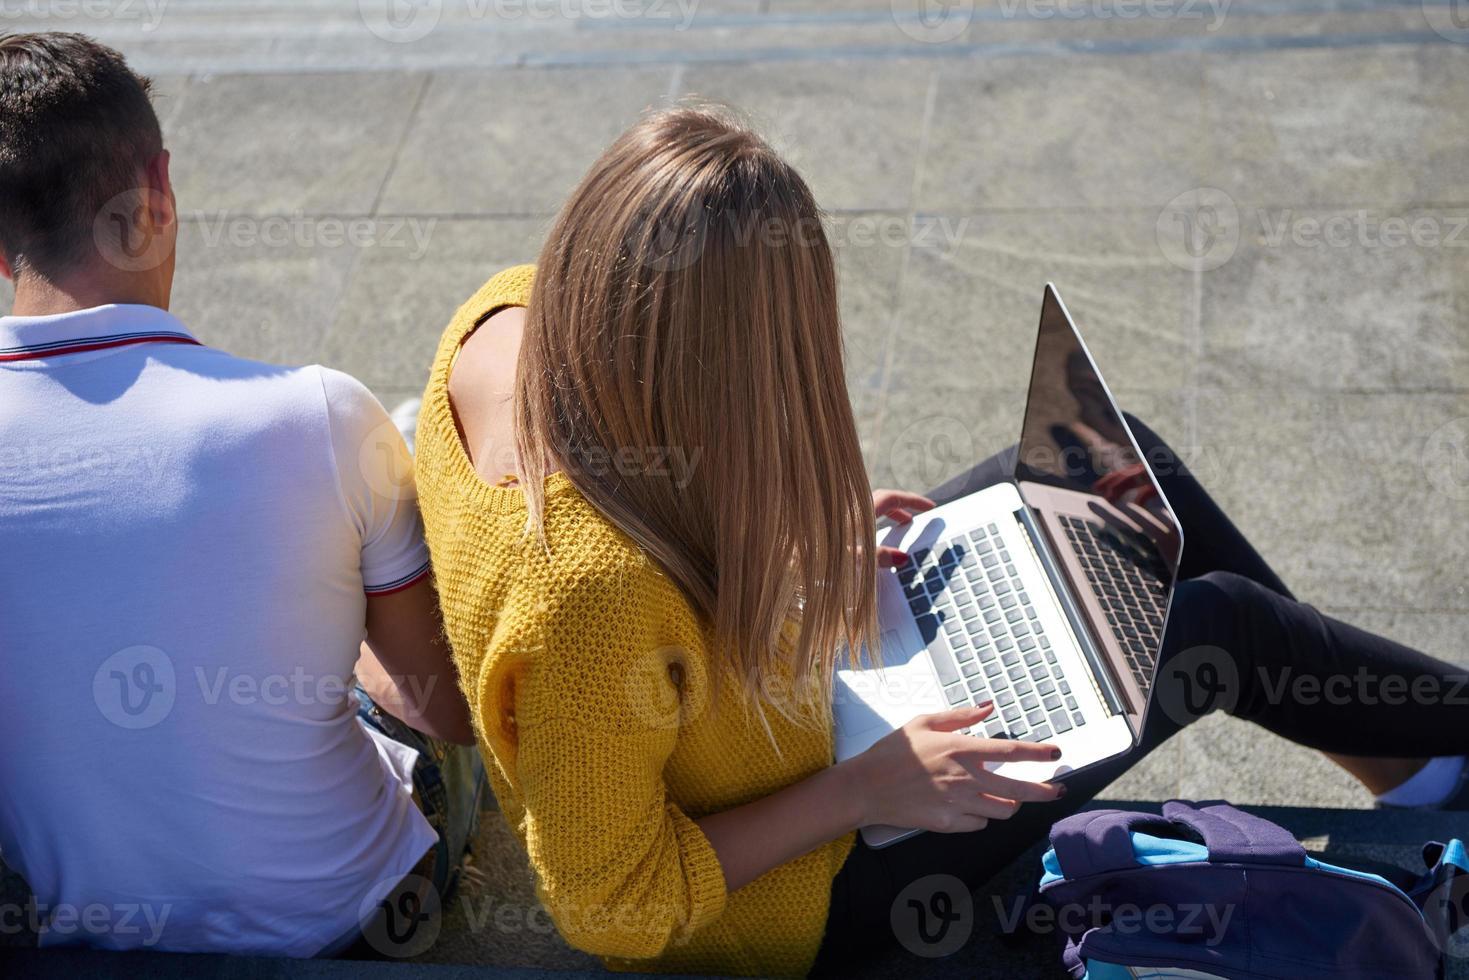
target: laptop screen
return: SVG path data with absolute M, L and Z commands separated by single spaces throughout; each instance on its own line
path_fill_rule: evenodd
M 1151 467 L 1165 464 L 1162 459 L 1145 459 L 1059 297 L 1050 285 L 1046 286 L 1025 416 L 1015 464 L 1015 481 L 1040 483 L 1064 492 L 1045 496 L 1063 511 L 1056 525 L 1066 538 L 1078 561 L 1070 567 L 1086 574 L 1075 586 L 1090 589 L 1116 634 L 1117 644 L 1135 667 L 1141 691 L 1148 692 L 1161 645 L 1162 623 L 1176 576 L 1182 545 L 1181 530 Z

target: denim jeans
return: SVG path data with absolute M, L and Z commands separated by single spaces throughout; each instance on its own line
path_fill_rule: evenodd
M 489 799 L 483 762 L 477 747 L 449 744 L 418 731 L 379 707 L 359 684 L 353 690 L 358 703 L 358 719 L 378 732 L 419 752 L 413 773 L 414 794 L 422 813 L 438 835 L 429 880 L 440 905 L 453 894 L 463 869 L 464 858 L 477 826 L 479 813 Z M 319 956 L 355 959 L 372 959 L 410 954 L 410 940 L 385 933 L 380 922 L 364 922 L 360 928 L 327 947 Z M 402 902 L 405 896 L 395 891 L 384 902 Z M 411 881 L 399 886 L 411 890 Z

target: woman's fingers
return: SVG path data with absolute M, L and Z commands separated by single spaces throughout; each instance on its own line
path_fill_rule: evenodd
M 879 568 L 891 568 L 904 566 L 909 560 L 908 555 L 899 549 L 886 546 L 879 546 L 877 554 L 877 563 Z
M 1032 782 L 1010 778 L 994 773 L 986 771 L 975 775 L 976 780 L 983 788 L 985 792 L 1000 798 L 1024 802 L 1049 802 L 1065 796 L 1066 788 L 1064 784 L 1049 782 Z
M 878 518 L 889 517 L 900 523 L 906 523 L 911 520 L 913 515 L 932 509 L 936 506 L 933 501 L 919 494 L 889 489 L 881 489 L 874 492 L 873 499 L 875 512 Z
M 984 720 L 992 714 L 994 709 L 993 702 L 987 701 L 977 705 L 964 707 L 923 716 L 918 720 L 931 730 L 942 732 L 953 732 Z M 963 736 L 968 740 L 971 736 Z
M 988 794 L 979 794 L 967 809 L 975 815 L 992 820 L 1007 820 L 1017 813 L 1021 805 L 1021 801 Z
M 983 829 L 988 825 L 989 819 L 981 814 L 957 813 L 947 817 L 932 829 L 941 833 L 972 833 Z
M 1046 743 L 1034 743 L 1009 739 L 995 739 L 972 737 L 960 751 L 967 761 L 980 765 L 986 762 L 1009 762 L 1032 761 L 1046 762 L 1059 760 L 1061 754 L 1060 749 L 1054 745 Z

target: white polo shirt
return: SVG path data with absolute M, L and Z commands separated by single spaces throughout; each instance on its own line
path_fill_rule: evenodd
M 410 798 L 409 756 L 393 755 L 357 723 L 347 685 L 364 633 L 366 595 L 406 587 L 428 573 L 407 448 L 380 405 L 358 381 L 322 367 L 286 368 L 248 361 L 202 345 L 169 313 L 146 306 L 108 306 L 59 316 L 0 319 L 0 824 L 0 854 L 36 892 L 41 944 L 310 956 L 352 929 L 363 903 L 411 870 L 436 837 Z

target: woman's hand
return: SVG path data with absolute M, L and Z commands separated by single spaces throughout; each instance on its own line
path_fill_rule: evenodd
M 1054 761 L 1061 755 L 1055 745 L 981 738 L 958 732 L 992 715 L 992 703 L 917 717 L 861 754 L 839 765 L 848 768 L 852 790 L 857 795 L 861 826 L 876 824 L 941 832 L 970 832 L 984 828 L 990 820 L 1012 817 L 1022 802 L 1048 802 L 1064 796 L 1065 786 L 1058 783 L 1033 783 L 1008 778 L 986 770 L 987 762 Z
M 905 524 L 911 521 L 914 515 L 935 508 L 935 502 L 918 494 L 888 489 L 879 489 L 873 493 L 874 510 L 878 519 L 889 518 L 896 524 Z M 881 545 L 878 550 L 877 561 L 880 568 L 900 567 L 908 561 L 908 556 L 899 549 Z

